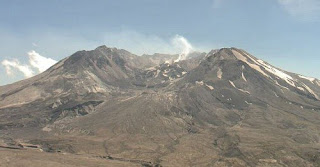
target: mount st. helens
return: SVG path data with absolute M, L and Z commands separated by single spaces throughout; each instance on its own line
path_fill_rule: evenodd
M 35 166 L 50 165 L 63 166 L 67 165 L 88 166 L 235 166 L 320 166 L 320 80 L 284 71 L 256 58 L 243 50 L 234 48 L 224 48 L 207 53 L 193 52 L 187 59 L 176 62 L 179 55 L 160 54 L 137 56 L 125 50 L 101 46 L 91 51 L 80 51 L 62 60 L 44 72 L 34 77 L 8 85 L 0 87 L 0 141 L 1 157 L 5 157 L 0 162 L 9 166 L 16 166 L 28 164 Z

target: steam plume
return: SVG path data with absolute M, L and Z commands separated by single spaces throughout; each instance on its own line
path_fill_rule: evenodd
M 181 60 L 185 60 L 190 53 L 193 52 L 193 48 L 191 44 L 189 43 L 187 39 L 182 36 L 178 35 L 177 34 L 173 40 L 173 44 L 181 50 L 181 52 L 177 60 L 174 61 L 177 62 Z

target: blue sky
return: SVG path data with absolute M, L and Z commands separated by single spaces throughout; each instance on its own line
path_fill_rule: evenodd
M 309 76 L 320 78 L 320 0 L 201 0 L 197 1 L 191 0 L 79 0 L 45 0 L 0 0 L 0 62 L 7 60 L 14 63 L 20 67 L 26 67 L 33 71 L 32 75 L 42 71 L 39 65 L 44 64 L 39 60 L 59 60 L 70 55 L 78 50 L 88 50 L 104 44 L 111 47 L 123 48 L 139 55 L 146 53 L 151 54 L 156 52 L 167 53 L 179 53 L 179 48 L 172 45 L 172 40 L 177 34 L 187 39 L 197 51 L 206 51 L 222 47 L 235 47 L 244 49 L 255 56 L 285 70 Z M 0 85 L 5 85 L 24 78 L 24 74 L 12 66 L 9 76 L 4 65 L 0 65 Z

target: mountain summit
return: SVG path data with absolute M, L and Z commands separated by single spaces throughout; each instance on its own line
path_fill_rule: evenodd
M 96 166 L 104 163 L 111 166 L 253 166 L 320 166 L 320 80 L 284 71 L 238 48 L 224 48 L 206 53 L 194 52 L 185 60 L 175 61 L 180 55 L 159 54 L 138 56 L 125 50 L 101 46 L 91 51 L 79 51 L 59 62 L 44 72 L 31 78 L 8 85 L 0 87 L 0 149 L 4 151 L 0 155 L 22 160 L 27 163 L 40 166 L 44 164 L 68 165 L 81 164 Z M 69 161 L 54 159 L 53 157 L 68 157 Z M 43 157 L 40 162 L 31 158 L 35 156 Z

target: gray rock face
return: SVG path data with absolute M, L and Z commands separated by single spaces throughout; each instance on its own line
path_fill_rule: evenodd
M 134 165 L 161 166 L 320 166 L 320 80 L 284 71 L 269 64 L 240 49 L 234 48 L 225 48 L 207 53 L 194 53 L 186 60 L 174 62 L 178 56 L 161 54 L 137 56 L 124 50 L 103 46 L 91 51 L 80 51 L 61 61 L 46 71 L 34 77 L 8 85 L 0 87 L 0 149 L 8 149 L 11 142 L 20 146 L 16 149 L 27 148 L 25 143 L 56 155 L 62 153 L 74 156 L 79 155 L 109 161 Z M 48 157 L 43 153 L 44 160 L 51 161 Z

